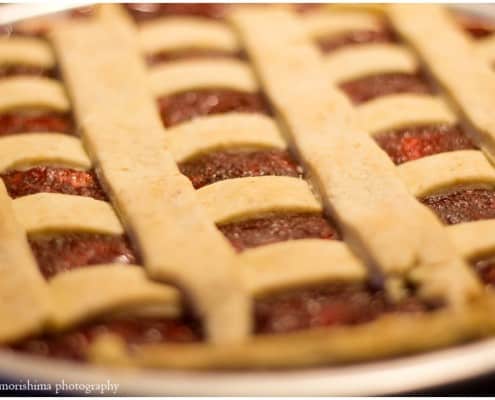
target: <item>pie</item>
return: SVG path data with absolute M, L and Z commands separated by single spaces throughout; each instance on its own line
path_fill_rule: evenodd
M 341 5 L 107 4 L 3 26 L 0 41 L 0 285 L 0 338 L 4 351 L 107 365 L 178 369 L 264 369 L 330 365 L 396 357 L 478 340 L 495 334 L 495 102 L 495 23 L 433 4 Z

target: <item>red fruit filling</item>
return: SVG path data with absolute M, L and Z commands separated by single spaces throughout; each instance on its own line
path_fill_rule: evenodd
M 74 125 L 70 114 L 53 113 L 45 112 L 37 112 L 35 113 L 8 113 L 0 115 L 0 136 L 21 133 L 48 132 L 66 133 L 69 134 L 73 132 Z
M 98 322 L 63 333 L 55 335 L 48 335 L 23 341 L 13 346 L 15 350 L 41 356 L 68 359 L 76 361 L 84 361 L 89 345 L 101 334 L 113 333 L 121 337 L 130 345 L 169 342 L 189 342 L 201 340 L 201 334 L 195 324 L 186 320 L 175 320 L 163 318 L 129 318 Z
M 384 28 L 381 30 L 359 30 L 350 32 L 342 35 L 320 38 L 317 43 L 321 50 L 326 53 L 333 51 L 343 47 L 361 44 L 380 43 L 388 43 L 395 42 L 396 38 L 393 32 L 388 29 Z
M 382 74 L 369 76 L 345 82 L 339 86 L 350 98 L 354 104 L 358 104 L 386 95 L 404 93 L 433 94 L 433 92 L 426 80 L 419 74 L 395 73 Z
M 421 202 L 426 205 L 435 212 L 440 219 L 446 224 L 455 224 L 472 221 L 495 218 L 495 191 L 481 188 L 473 188 L 471 189 L 458 189 L 443 193 L 436 194 L 424 197 Z
M 460 150 L 476 148 L 469 138 L 464 134 L 459 126 L 444 124 L 432 125 L 408 127 L 385 132 L 375 136 L 375 140 L 397 165 L 402 163 L 438 153 Z
M 231 90 L 221 89 L 204 89 L 206 90 L 189 91 L 162 98 L 158 100 L 161 115 L 163 123 L 167 127 L 189 120 L 195 117 L 230 112 L 257 112 L 269 114 L 270 112 L 266 101 L 262 95 L 258 93 L 248 93 Z
M 374 291 L 361 284 L 330 283 L 317 287 L 300 289 L 267 296 L 256 302 L 256 332 L 261 333 L 282 333 L 310 328 L 337 325 L 351 325 L 369 322 L 383 314 L 395 312 L 408 313 L 421 313 L 433 308 L 414 297 L 409 297 L 398 303 L 390 302 L 383 291 Z
M 307 214 L 284 214 L 252 219 L 223 225 L 219 226 L 220 231 L 225 235 L 237 251 L 242 251 L 246 249 L 283 241 L 309 238 L 332 239 L 339 239 L 339 235 L 336 229 L 330 224 L 328 220 L 321 215 Z
M 270 150 L 248 151 L 230 150 L 232 151 L 225 151 L 211 152 L 180 164 L 179 167 L 182 173 L 190 178 L 195 188 L 199 188 L 206 185 L 219 181 L 232 178 L 261 176 L 272 175 L 281 176 L 302 177 L 303 172 L 301 167 L 295 162 L 287 151 L 279 150 Z
M 58 193 L 91 197 L 100 200 L 107 200 L 106 196 L 102 189 L 94 172 L 54 167 L 46 167 L 44 166 L 31 168 L 27 170 L 15 170 L 0 174 L 11 197 L 15 198 L 27 195 L 43 192 Z
M 35 66 L 21 65 L 6 65 L 4 66 L 0 66 L 0 78 L 16 76 L 22 75 L 23 76 L 36 76 L 51 77 L 55 77 L 55 70 L 47 69 Z
M 149 65 L 153 65 L 159 63 L 173 61 L 187 59 L 201 59 L 206 58 L 210 59 L 215 58 L 236 58 L 241 59 L 246 58 L 244 54 L 240 52 L 234 52 L 218 50 L 194 49 L 185 49 L 187 50 L 173 51 L 166 51 L 157 53 L 147 56 L 147 61 Z
M 116 263 L 131 264 L 137 264 L 136 256 L 133 252 L 128 240 L 125 236 L 117 236 L 82 233 L 71 233 L 49 236 L 31 237 L 29 240 L 31 247 L 42 273 L 47 279 L 61 272 L 81 267 L 98 264 Z

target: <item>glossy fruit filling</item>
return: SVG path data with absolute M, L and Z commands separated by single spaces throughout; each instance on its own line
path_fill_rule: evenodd
M 169 342 L 189 342 L 201 340 L 201 333 L 193 322 L 161 318 L 126 318 L 97 322 L 66 332 L 55 335 L 48 335 L 23 341 L 13 346 L 15 350 L 41 356 L 68 359 L 76 361 L 83 361 L 89 346 L 94 339 L 100 335 L 110 333 L 116 334 L 123 339 L 130 345 Z
M 146 57 L 148 64 L 153 65 L 165 62 L 187 59 L 206 59 L 231 58 L 244 59 L 246 55 L 241 52 L 233 52 L 220 50 L 204 49 L 187 49 L 183 50 L 166 51 L 155 53 Z
M 378 144 L 389 156 L 397 165 L 413 160 L 438 153 L 476 148 L 469 138 L 464 134 L 459 126 L 446 124 L 438 124 L 436 125 L 415 126 L 392 130 L 376 135 L 375 139 Z
M 41 67 L 25 65 L 5 65 L 0 67 L 0 78 L 12 77 L 13 76 L 34 76 L 51 77 L 55 77 L 56 73 L 54 70 L 42 68 Z
M 91 171 L 84 171 L 66 168 L 44 166 L 42 167 L 36 167 L 25 170 L 14 170 L 0 174 L 0 176 L 3 180 L 10 196 L 14 198 L 42 192 L 57 193 L 90 197 L 99 200 L 106 200 L 107 198 L 99 183 L 95 173 Z
M 64 133 L 71 134 L 74 130 L 74 124 L 70 114 L 38 111 L 40 112 L 29 112 L 6 113 L 0 115 L 0 136 L 22 133 L 51 132 L 49 133 Z
M 77 268 L 99 264 L 119 263 L 120 264 L 137 264 L 137 258 L 132 250 L 128 239 L 124 236 L 117 236 L 83 233 L 67 233 L 57 235 L 45 236 L 45 235 L 38 237 L 34 236 L 29 238 L 29 243 L 37 261 L 41 272 L 46 278 L 50 278 L 59 273 Z
M 259 218 L 255 218 L 243 221 L 220 225 L 219 228 L 238 252 L 246 249 L 278 242 L 292 240 L 312 238 L 327 239 L 339 239 L 339 234 L 326 218 L 321 215 L 315 214 L 283 214 Z
M 270 114 L 268 104 L 262 95 L 258 93 L 249 93 L 225 89 L 207 89 L 203 90 L 188 91 L 165 97 L 158 100 L 159 107 L 163 123 L 167 127 L 190 120 L 196 117 L 231 112 L 238 112 L 261 113 Z
M 474 268 L 478 275 L 486 285 L 495 287 L 495 258 L 492 256 L 487 258 L 482 258 L 478 260 L 473 263 Z
M 363 103 L 382 96 L 394 94 L 408 93 L 427 94 L 432 94 L 433 90 L 421 74 L 395 73 L 387 73 L 363 77 L 342 83 L 340 87 L 356 105 Z
M 444 223 L 449 225 L 472 221 L 495 218 L 495 191 L 490 189 L 477 188 L 459 189 L 432 195 L 422 198 L 421 202 L 426 205 L 435 212 Z
M 322 286 L 294 290 L 266 296 L 256 302 L 256 330 L 260 333 L 281 333 L 325 326 L 340 325 L 353 325 L 371 321 L 384 314 L 396 312 L 407 313 L 420 313 L 425 312 L 434 308 L 413 297 L 409 297 L 397 303 L 390 302 L 383 291 L 372 290 L 361 284 L 330 283 Z
M 321 38 L 316 42 L 321 50 L 326 53 L 345 47 L 355 45 L 377 43 L 392 43 L 396 41 L 395 34 L 390 30 L 384 27 L 382 30 L 360 30 L 352 31 L 342 35 Z
M 302 177 L 303 173 L 302 169 L 290 155 L 287 151 L 281 150 L 228 150 L 224 151 L 210 152 L 180 164 L 179 167 L 181 172 L 190 178 L 195 189 L 218 181 L 235 178 L 247 177 L 266 176 L 270 175 L 281 176 Z

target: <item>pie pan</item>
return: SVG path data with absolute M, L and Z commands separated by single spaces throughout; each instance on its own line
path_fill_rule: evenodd
M 311 368 L 307 369 L 252 372 L 185 372 L 130 370 L 88 366 L 60 361 L 47 360 L 0 351 L 0 376 L 7 382 L 18 383 L 26 380 L 56 384 L 63 379 L 66 384 L 103 383 L 107 381 L 119 385 L 117 394 L 122 395 L 318 395 L 382 395 L 422 390 L 474 378 L 495 371 L 495 339 L 489 339 L 448 349 L 435 351 L 423 354 L 388 360 L 357 364 L 350 366 Z M 495 9 L 488 6 L 465 5 L 458 7 L 477 13 L 495 16 Z M 12 14 L 12 21 L 19 19 Z

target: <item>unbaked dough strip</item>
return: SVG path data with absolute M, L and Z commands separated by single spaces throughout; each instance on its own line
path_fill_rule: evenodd
M 74 102 L 77 121 L 82 127 L 82 138 L 112 202 L 140 252 L 147 271 L 154 278 L 177 283 L 187 291 L 196 311 L 205 323 L 205 332 L 210 341 L 220 343 L 240 341 L 247 337 L 251 329 L 250 301 L 237 270 L 235 252 L 228 242 L 218 230 L 198 201 L 196 193 L 188 179 L 180 173 L 171 154 L 164 149 L 166 134 L 160 120 L 149 86 L 148 76 L 138 48 L 135 30 L 131 22 L 109 5 L 92 21 L 71 22 L 70 26 L 60 26 L 53 31 L 53 41 Z

